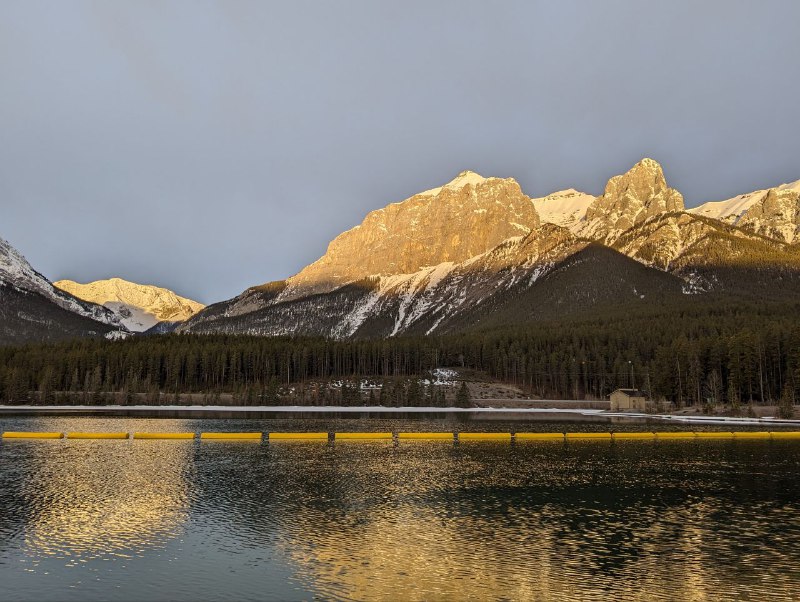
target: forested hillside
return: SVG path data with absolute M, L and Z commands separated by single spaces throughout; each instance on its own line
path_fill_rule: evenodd
M 274 338 L 213 335 L 173 335 L 134 338 L 122 341 L 78 340 L 71 342 L 0 349 L 0 390 L 6 403 L 76 401 L 104 402 L 112 391 L 131 402 L 144 392 L 156 403 L 160 393 L 168 395 L 233 393 L 236 404 L 323 403 L 342 401 L 320 393 L 331 381 L 371 379 L 378 383 L 426 376 L 433 368 L 450 367 L 515 384 L 532 395 L 547 398 L 603 398 L 616 387 L 633 386 L 647 390 L 654 399 L 663 399 L 679 405 L 705 403 L 764 403 L 792 396 L 800 387 L 800 304 L 687 306 L 682 309 L 654 309 L 636 314 L 620 312 L 574 321 L 544 321 L 532 326 L 475 331 L 458 335 L 334 341 L 321 338 Z M 363 402 L 356 393 L 346 400 L 355 404 Z

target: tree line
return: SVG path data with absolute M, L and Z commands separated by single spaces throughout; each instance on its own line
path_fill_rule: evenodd
M 204 401 L 226 395 L 236 403 L 258 405 L 291 398 L 294 403 L 363 402 L 371 393 L 355 384 L 367 377 L 381 384 L 371 391 L 375 402 L 396 404 L 410 397 L 439 405 L 455 403 L 436 395 L 434 387 L 419 392 L 410 384 L 444 366 L 514 384 L 530 394 L 547 399 L 605 399 L 616 387 L 642 388 L 650 397 L 677 405 L 769 403 L 793 398 L 800 387 L 800 305 L 719 305 L 578 320 L 544 322 L 512 328 L 447 335 L 337 341 L 312 337 L 271 337 L 181 334 L 130 338 L 122 341 L 91 339 L 0 348 L 0 399 L 7 403 L 54 402 L 62 399 L 103 401 L 110 392 L 129 400 L 148 398 L 152 403 L 163 402 L 166 396 L 201 395 Z

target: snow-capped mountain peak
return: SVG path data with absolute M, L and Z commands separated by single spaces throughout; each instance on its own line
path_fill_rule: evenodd
M 461 189 L 468 185 L 476 186 L 487 181 L 487 179 L 475 172 L 468 170 L 460 172 L 453 180 L 442 186 L 419 193 L 421 195 L 432 196 L 436 196 L 444 189 L 453 191 Z
M 204 305 L 192 300 L 179 296 L 172 291 L 159 287 L 134 283 L 118 278 L 113 278 L 82 284 L 69 280 L 61 280 L 53 283 L 59 288 L 81 299 L 105 306 L 117 314 L 124 325 L 131 331 L 142 332 L 163 321 L 177 322 L 186 320 L 202 309 Z

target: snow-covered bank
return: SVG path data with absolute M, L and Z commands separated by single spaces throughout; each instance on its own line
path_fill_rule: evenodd
M 258 412 L 299 413 L 512 413 L 516 414 L 559 413 L 593 415 L 604 414 L 605 410 L 544 408 L 466 408 L 444 407 L 395 407 L 373 406 L 236 406 L 214 405 L 162 405 L 156 406 L 142 405 L 0 405 L 0 413 L 29 412 L 45 414 L 60 413 L 117 411 L 148 412 L 152 413 L 165 412 Z
M 690 424 L 725 425 L 732 427 L 739 426 L 772 425 L 800 425 L 800 420 L 769 417 L 759 418 L 747 418 L 699 415 L 695 416 L 670 414 L 655 414 L 624 412 L 611 412 L 606 410 L 577 408 L 497 408 L 415 407 L 351 406 L 236 406 L 214 405 L 126 405 L 0 405 L 0 414 L 12 414 L 17 413 L 51 415 L 56 414 L 84 413 L 139 412 L 152 414 L 181 412 L 190 413 L 294 413 L 321 414 L 347 413 L 400 414 L 506 414 L 535 416 L 556 414 L 589 416 L 601 419 L 619 419 L 652 420 Z
M 648 418 L 681 423 L 739 426 L 745 426 L 771 424 L 776 424 L 795 425 L 800 424 L 800 420 L 794 419 L 783 419 L 772 417 L 751 418 L 749 417 L 731 417 L 721 416 L 699 415 L 694 416 L 682 414 L 658 414 L 610 412 L 601 412 L 604 416 L 615 417 L 638 418 Z

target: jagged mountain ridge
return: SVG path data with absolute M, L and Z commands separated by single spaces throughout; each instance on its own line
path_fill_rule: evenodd
M 122 324 L 131 332 L 143 332 L 152 328 L 160 322 L 181 322 L 189 318 L 205 307 L 203 304 L 180 296 L 170 290 L 159 287 L 134 283 L 118 278 L 113 278 L 82 284 L 69 280 L 60 280 L 53 283 L 57 287 L 80 299 L 105 306 L 118 315 Z
M 668 186 L 660 164 L 645 158 L 625 173 L 611 178 L 598 198 L 570 189 L 536 199 L 526 196 L 514 179 L 485 178 L 473 172 L 463 172 L 449 183 L 370 213 L 363 222 L 332 241 L 325 255 L 290 279 L 251 288 L 235 298 L 197 311 L 199 304 L 177 297 L 161 304 L 144 301 L 140 285 L 131 284 L 139 296 L 133 302 L 121 294 L 104 299 L 118 314 L 57 289 L 4 241 L 0 241 L 0 281 L 4 302 L 2 322 L 7 340 L 14 340 L 15 327 L 45 340 L 69 332 L 71 336 L 92 336 L 130 329 L 144 330 L 147 325 L 130 307 L 150 306 L 152 324 L 148 332 L 215 332 L 269 335 L 319 335 L 338 338 L 450 332 L 495 324 L 508 324 L 620 307 L 679 302 L 679 298 L 797 299 L 800 294 L 800 246 L 797 234 L 800 183 L 788 184 L 685 211 L 681 194 Z M 48 318 L 24 311 L 26 307 L 50 307 Z M 89 321 L 58 330 L 76 315 Z M 95 294 L 106 292 L 113 280 L 97 284 Z M 57 318 L 51 304 L 68 313 Z M 98 329 L 94 315 L 106 322 Z
M 511 311 L 503 299 L 561 299 L 560 308 L 567 313 L 588 307 L 584 302 L 566 303 L 570 294 L 556 289 L 561 279 L 549 276 L 554 270 L 575 272 L 586 263 L 568 261 L 598 242 L 638 262 L 655 283 L 666 272 L 671 278 L 670 298 L 679 282 L 681 295 L 725 294 L 752 297 L 764 294 L 764 287 L 748 286 L 747 281 L 764 283 L 780 273 L 780 295 L 793 295 L 800 290 L 796 246 L 764 233 L 685 211 L 681 193 L 668 186 L 660 164 L 645 158 L 625 173 L 610 179 L 602 195 L 596 198 L 570 189 L 535 200 L 524 196 L 515 181 L 482 177 L 467 171 L 448 184 L 371 213 L 362 224 L 336 238 L 322 258 L 287 281 L 252 288 L 233 300 L 212 306 L 180 326 L 178 331 L 265 334 L 315 334 L 335 337 L 390 336 L 407 333 L 446 332 L 476 324 L 481 313 Z M 417 231 L 423 212 L 430 209 L 456 216 L 493 214 L 489 236 L 480 230 L 483 221 L 451 219 L 446 228 L 432 228 L 437 242 L 421 254 L 417 242 L 432 233 Z M 441 239 L 455 232 L 462 240 L 477 231 L 479 244 L 484 247 L 512 233 L 492 248 L 478 253 L 467 245 L 454 254 Z M 622 303 L 651 303 L 654 299 L 620 292 L 637 287 L 616 280 L 613 289 Z M 602 261 L 617 263 L 617 255 L 594 252 L 593 266 Z M 587 290 L 609 287 L 609 283 L 590 277 L 586 283 Z M 589 294 L 585 297 L 597 305 L 608 302 L 607 295 Z M 384 219 L 386 212 L 415 218 Z M 633 270 L 619 268 L 623 278 L 633 278 Z M 536 311 L 527 313 L 529 320 L 549 313 Z M 349 266 L 347 258 L 357 258 L 356 267 Z M 642 273 L 636 272 L 640 288 Z
M 608 182 L 602 195 L 598 197 L 588 206 L 583 222 L 578 231 L 584 237 L 606 244 L 612 243 L 623 233 L 663 213 L 680 211 L 684 210 L 683 196 L 677 191 L 668 187 L 661 166 L 654 160 L 645 158 L 624 174 L 612 177 Z
M 32 267 L 22 254 L 0 237 L 0 343 L 21 342 L 32 340 L 56 340 L 69 337 L 112 335 L 126 331 L 115 314 L 104 307 L 78 299 L 68 293 L 58 289 L 46 278 Z

